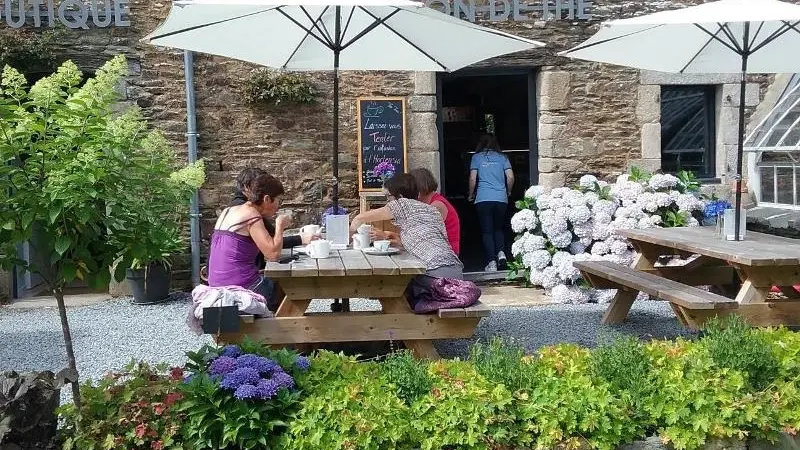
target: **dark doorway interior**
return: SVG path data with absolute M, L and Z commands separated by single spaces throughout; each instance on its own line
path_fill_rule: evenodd
M 493 132 L 497 137 L 502 150 L 510 159 L 516 178 L 509 205 L 506 235 L 506 253 L 510 258 L 510 246 L 513 241 L 513 234 L 508 223 L 514 212 L 513 203 L 522 197 L 526 189 L 530 186 L 536 163 L 535 151 L 531 150 L 530 142 L 535 142 L 535 108 L 532 73 L 526 71 L 507 74 L 487 73 L 466 75 L 457 73 L 444 75 L 440 80 L 442 163 L 443 192 L 458 211 L 461 223 L 461 258 L 465 265 L 465 272 L 478 272 L 484 269 L 486 261 L 480 238 L 480 229 L 474 205 L 467 201 L 470 161 L 479 138 L 483 132 Z

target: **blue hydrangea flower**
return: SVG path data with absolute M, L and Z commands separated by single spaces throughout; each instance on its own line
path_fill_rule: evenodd
M 310 369 L 311 363 L 310 364 L 310 359 L 304 356 L 298 356 L 296 360 L 295 361 L 295 365 L 300 371 L 305 372 Z
M 271 380 L 276 383 L 280 387 L 290 389 L 294 387 L 295 385 L 294 379 L 288 374 L 284 372 L 278 372 L 272 375 Z
M 259 397 L 259 391 L 255 385 L 249 384 L 244 384 L 235 389 L 234 397 L 240 400 L 243 400 L 257 398 Z
M 277 395 L 278 389 L 279 391 L 279 386 L 272 380 L 261 379 L 256 386 L 258 398 L 263 399 L 270 399 Z
M 237 368 L 236 359 L 226 356 L 220 356 L 212 361 L 209 367 L 209 373 L 212 375 L 224 375 L 231 372 Z
M 246 354 L 239 356 L 236 360 L 236 366 L 240 368 L 247 367 L 257 370 L 260 374 L 269 375 L 281 369 L 277 363 L 267 358 L 252 354 Z
M 228 345 L 223 348 L 223 349 L 221 353 L 221 356 L 225 356 L 233 358 L 236 358 L 243 354 L 242 353 L 241 349 L 236 345 Z
M 183 380 L 183 383 L 187 384 L 191 382 L 194 377 L 194 374 L 190 374 L 186 376 L 185 376 Z
M 234 390 L 234 391 L 244 384 L 256 384 L 260 378 L 258 371 L 253 368 L 246 367 L 242 368 L 239 368 L 225 375 L 220 385 L 223 389 Z

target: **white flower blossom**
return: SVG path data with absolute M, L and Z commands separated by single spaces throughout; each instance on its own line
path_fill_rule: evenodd
M 563 233 L 568 230 L 568 225 L 566 220 L 557 217 L 550 220 L 544 221 L 541 223 L 542 231 L 549 237 L 559 234 Z
M 572 232 L 568 230 L 564 231 L 554 235 L 548 235 L 552 244 L 557 248 L 565 248 L 569 246 L 572 242 L 573 236 Z
M 674 200 L 680 210 L 688 211 L 703 210 L 703 204 L 701 200 L 691 194 L 681 194 Z
M 542 270 L 541 279 L 541 286 L 546 289 L 551 289 L 560 283 L 557 271 L 553 266 L 547 266 Z
M 562 198 L 566 192 L 570 191 L 571 189 L 567 187 L 559 187 L 551 190 L 550 195 L 554 198 Z
M 586 250 L 586 245 L 579 241 L 573 241 L 568 248 L 569 252 L 574 255 L 578 255 L 584 253 Z
M 591 253 L 593 255 L 604 255 L 610 253 L 610 248 L 608 244 L 604 241 L 597 241 L 592 244 Z
M 629 174 L 627 173 L 623 173 L 616 178 L 616 183 L 625 183 L 629 181 Z
M 616 289 L 605 289 L 603 290 L 596 290 L 592 295 L 593 301 L 600 304 L 607 304 L 611 302 L 616 293 Z
M 563 208 L 568 208 L 569 206 L 568 202 L 563 198 L 552 198 L 550 204 L 550 208 L 556 210 Z
M 524 248 L 526 252 L 531 252 L 533 251 L 545 249 L 547 245 L 547 241 L 543 236 L 526 233 L 527 237 L 524 244 Z
M 598 212 L 600 213 L 595 213 L 594 216 L 593 222 L 597 224 L 607 225 L 611 223 L 613 219 L 612 220 L 612 216 L 607 214 L 603 212 Z
M 591 175 L 584 175 L 579 179 L 579 184 L 582 188 L 587 189 L 594 189 L 594 184 L 598 182 L 598 180 L 595 176 Z
M 538 224 L 538 220 L 535 211 L 528 209 L 523 209 L 512 216 L 511 225 L 512 230 L 516 233 L 521 233 L 527 230 L 534 230 Z
M 526 190 L 524 196 L 528 198 L 535 199 L 536 199 L 541 195 L 545 193 L 546 191 L 545 187 L 537 185 L 533 186 L 532 186 Z
M 586 204 L 590 206 L 594 205 L 599 199 L 599 197 L 597 193 L 593 192 L 585 192 L 587 193 L 583 194 L 584 198 Z
M 590 209 L 586 206 L 577 206 L 572 208 L 568 215 L 568 219 L 574 224 L 583 224 L 589 221 L 592 217 L 592 213 Z
M 585 237 L 591 237 L 594 226 L 593 220 L 592 222 L 591 220 L 580 224 L 573 224 L 573 232 L 578 238 Z
M 569 220 L 569 217 L 571 213 L 571 208 L 567 206 L 560 206 L 556 208 L 554 208 L 555 213 L 555 217 L 558 219 L 566 221 Z
M 636 228 L 639 229 L 647 229 L 652 227 L 653 225 L 651 222 L 651 217 L 644 217 L 640 219 L 639 220 Z
M 608 215 L 609 217 L 613 216 L 617 208 L 615 204 L 609 200 L 604 200 L 602 199 L 595 202 L 592 208 L 593 211 L 596 216 L 600 214 Z
M 698 221 L 698 220 L 693 217 L 690 217 L 687 225 L 690 227 L 697 227 L 700 225 Z
M 592 234 L 592 238 L 596 240 L 604 240 L 608 238 L 612 233 L 612 227 L 608 224 L 595 224 Z
M 669 189 L 675 187 L 679 183 L 679 179 L 673 175 L 669 174 L 653 174 L 648 183 L 650 188 L 656 190 L 660 190 Z
M 552 201 L 552 199 L 551 195 L 547 194 L 540 194 L 536 199 L 536 205 L 539 210 L 542 210 L 549 209 Z
M 659 226 L 662 224 L 662 220 L 661 216 L 657 215 L 654 215 L 650 217 L 650 223 L 654 226 Z
M 523 264 L 527 267 L 533 269 L 542 270 L 550 264 L 551 258 L 550 253 L 546 250 L 536 250 L 531 252 L 523 254 Z
M 591 292 L 585 289 L 583 289 L 577 286 L 569 286 L 561 284 L 554 287 L 551 291 L 551 296 L 561 302 L 569 304 L 580 304 L 589 303 L 591 300 Z
M 628 243 L 619 240 L 615 240 L 610 243 L 610 252 L 617 255 L 622 255 L 629 251 Z
M 593 240 L 592 237 L 580 237 L 579 242 L 584 245 L 584 248 L 587 247 L 592 244 Z

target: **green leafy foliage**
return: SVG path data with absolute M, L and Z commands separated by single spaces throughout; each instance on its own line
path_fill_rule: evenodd
M 107 450 L 111 449 L 150 450 L 154 449 L 171 450 L 184 449 L 180 429 L 182 417 L 175 409 L 182 396 L 178 391 L 183 372 L 179 367 L 168 370 L 165 365 L 154 366 L 141 362 L 131 362 L 122 371 L 109 373 L 96 383 L 86 382 L 82 389 L 83 402 L 79 411 L 73 404 L 67 404 L 59 410 L 65 424 L 61 431 L 65 436 L 63 450 Z M 82 425 L 78 431 L 78 421 Z
M 308 76 L 300 73 L 278 71 L 271 69 L 258 69 L 253 71 L 245 81 L 243 88 L 243 96 L 247 102 L 256 105 L 279 105 L 283 103 L 306 104 L 316 102 L 317 93 Z
M 652 176 L 653 175 L 649 172 L 636 166 L 632 166 L 629 171 L 629 177 L 630 181 L 645 182 L 649 181 Z
M 732 314 L 721 320 L 716 318 L 708 322 L 706 328 L 706 334 L 702 342 L 707 349 L 713 361 L 720 367 L 735 370 L 747 375 L 747 380 L 754 390 L 761 391 L 774 382 L 779 376 L 781 365 L 770 344 L 763 338 L 761 334 L 751 328 L 740 316 Z
M 397 396 L 405 402 L 409 404 L 418 398 L 430 392 L 434 382 L 428 372 L 427 364 L 414 358 L 410 351 L 403 351 L 390 354 L 381 365 L 384 375 L 396 388 Z
M 40 32 L 35 32 L 23 29 L 16 29 L 4 26 L 0 28 L 0 67 L 11 66 L 23 73 L 35 73 L 50 72 L 55 69 L 56 55 L 53 45 L 63 35 L 65 30 L 61 28 L 50 29 Z
M 513 392 L 532 389 L 535 383 L 535 367 L 531 363 L 530 358 L 525 358 L 525 351 L 522 346 L 511 340 L 495 337 L 486 344 L 479 342 L 472 346 L 469 359 L 474 365 L 477 372 L 485 378 L 503 383 L 507 388 Z

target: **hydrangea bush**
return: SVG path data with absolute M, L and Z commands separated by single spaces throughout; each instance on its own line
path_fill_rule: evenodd
M 543 287 L 555 299 L 568 303 L 607 302 L 614 291 L 596 291 L 589 288 L 572 262 L 586 260 L 606 260 L 630 266 L 634 258 L 634 252 L 628 241 L 616 232 L 621 229 L 644 229 L 658 227 L 699 226 L 705 205 L 699 194 L 699 185 L 692 174 L 683 171 L 677 176 L 666 174 L 652 174 L 633 168 L 630 173 L 621 175 L 611 185 L 589 174 L 581 177 L 578 186 L 549 189 L 539 185 L 530 187 L 516 205 L 519 210 L 511 219 L 511 227 L 517 235 L 512 247 L 512 254 L 515 259 L 511 266 L 513 276 L 521 274 L 529 284 Z

